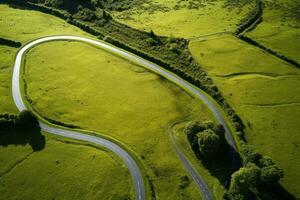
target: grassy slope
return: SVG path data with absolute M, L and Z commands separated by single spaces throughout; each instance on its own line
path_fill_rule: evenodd
M 55 140 L 48 137 L 45 148 L 42 151 L 33 153 L 29 146 L 9 146 L 6 148 L 0 147 L 0 158 L 11 170 L 3 175 L 0 180 L 0 199 L 18 199 L 22 196 L 22 199 L 75 199 L 117 199 L 134 198 L 134 193 L 129 172 L 120 159 L 108 152 L 77 143 L 67 143 Z M 7 159 L 8 154 L 13 157 L 20 157 L 25 158 L 20 163 L 12 162 L 12 159 Z M 1 173 L 8 170 L 1 167 Z
M 255 40 L 263 45 L 300 63 L 300 55 L 299 57 L 300 45 L 299 39 L 300 33 L 300 18 L 299 13 L 300 5 L 299 1 L 295 0 L 266 0 L 263 16 L 263 21 L 252 31 L 245 35 Z
M 1 11 L 0 20 L 0 37 L 4 38 L 18 41 L 23 42 L 27 42 L 33 39 L 45 36 L 52 35 L 67 34 L 78 35 L 82 35 L 92 37 L 86 33 L 78 28 L 70 25 L 65 21 L 54 16 L 35 11 L 16 9 L 10 8 L 6 5 L 0 4 L 0 13 Z
M 142 68 L 112 54 L 87 44 L 76 42 L 61 42 L 44 43 L 30 50 L 26 57 L 26 78 L 28 85 L 28 93 L 34 107 L 44 115 L 59 121 L 77 125 L 85 129 L 94 130 L 111 136 L 121 141 L 127 145 L 140 156 L 154 181 L 155 190 L 158 199 L 199 199 L 199 194 L 194 184 L 190 184 L 186 189 L 180 189 L 181 177 L 187 175 L 171 144 L 167 131 L 169 123 L 179 119 L 189 118 L 208 119 L 212 118 L 210 112 L 201 104 L 180 89 L 164 79 Z M 39 76 L 46 73 L 47 76 Z M 63 52 L 58 51 L 64 48 Z M 53 109 L 48 109 L 50 105 Z
M 17 146 L 11 145 L 7 147 L 0 147 L 0 161 L 1 159 L 0 172 L 1 176 L 18 162 L 31 153 L 30 160 L 27 159 L 19 165 L 10 173 L 0 179 L 0 199 L 19 199 L 21 194 L 23 199 L 50 199 L 54 197 L 61 199 L 88 199 L 101 198 L 105 199 L 123 197 L 133 197 L 131 178 L 127 169 L 115 158 L 110 154 L 91 147 L 66 144 L 54 140 L 47 136 L 47 140 L 46 147 L 43 151 L 31 154 L 32 150 L 29 145 L 23 146 Z M 63 21 L 52 16 L 33 11 L 27 11 L 9 8 L 8 6 L 0 5 L 0 36 L 24 42 L 33 39 L 50 34 L 70 34 L 87 35 L 78 29 L 67 24 Z M 0 113 L 7 112 L 16 113 L 18 112 L 13 102 L 11 94 L 11 79 L 13 62 L 17 49 L 5 46 L 0 46 L 0 92 L 1 96 L 0 101 Z M 108 175 L 117 178 L 110 181 L 106 180 Z M 56 158 L 63 162 L 61 164 L 55 165 Z M 95 159 L 91 159 L 92 155 L 96 155 Z M 89 170 L 83 173 L 84 168 Z M 35 31 L 29 32 L 35 27 Z M 58 172 L 53 170 L 58 168 Z M 77 164 L 78 168 L 73 167 Z M 93 191 L 93 194 L 87 191 Z M 114 187 L 114 191 L 110 190 Z
M 300 193 L 298 182 L 300 175 L 299 165 L 300 161 L 298 154 L 300 141 L 298 135 L 300 127 L 298 122 L 300 110 L 300 91 L 299 87 L 300 81 L 300 70 L 283 62 L 275 57 L 270 55 L 231 36 L 224 36 L 224 37 L 192 42 L 190 46 L 191 51 L 199 63 L 205 68 L 216 84 L 220 89 L 225 97 L 241 117 L 246 125 L 246 136 L 250 144 L 252 144 L 261 152 L 273 157 L 285 171 L 285 177 L 282 183 L 289 191 L 299 197 Z
M 234 31 L 239 20 L 244 17 L 253 5 L 250 4 L 244 7 L 231 10 L 224 8 L 224 3 L 227 1 L 202 2 L 203 6 L 198 9 L 189 9 L 183 5 L 188 5 L 188 2 L 182 2 L 180 8 L 178 9 L 174 9 L 174 5 L 180 5 L 176 0 L 167 1 L 159 0 L 151 0 L 150 3 L 145 3 L 139 7 L 134 7 L 128 10 L 120 12 L 113 12 L 113 16 L 118 20 L 128 25 L 139 29 L 148 31 L 152 30 L 159 35 L 182 37 L 187 38 L 191 38 L 206 34 L 209 34 L 217 32 L 230 31 Z M 158 9 L 162 7 L 165 9 Z
M 18 49 L 0 45 L 0 58 L 1 56 L 0 63 L 0 92 L 1 96 L 0 101 L 0 113 L 5 112 L 16 113 L 17 111 L 16 107 L 15 107 L 12 99 L 11 84 L 12 66 L 15 55 Z

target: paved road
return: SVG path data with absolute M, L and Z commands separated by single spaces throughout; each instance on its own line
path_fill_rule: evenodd
M 65 137 L 89 142 L 94 144 L 99 145 L 110 150 L 119 156 L 125 163 L 129 169 L 133 180 L 136 196 L 136 200 L 145 200 L 146 198 L 144 181 L 140 170 L 138 166 L 134 160 L 126 151 L 116 144 L 99 136 L 98 137 L 85 134 L 75 131 L 57 128 L 58 127 L 52 127 L 40 121 L 41 129 L 49 133 Z M 35 45 L 48 41 L 61 39 L 76 40 L 86 41 L 92 43 L 97 42 L 92 40 L 87 40 L 84 38 L 75 37 L 71 36 L 56 36 L 52 37 L 42 38 L 29 43 L 25 46 L 21 48 L 17 54 L 16 58 L 13 72 L 12 85 L 13 98 L 15 103 L 17 107 L 20 111 L 26 109 L 26 107 L 23 101 L 21 96 L 20 85 L 20 73 L 21 63 L 23 55 L 27 50 Z
M 17 55 L 14 68 L 13 75 L 12 90 L 15 103 L 19 110 L 26 109 L 21 96 L 19 80 L 21 61 L 24 52 L 35 45 L 48 41 L 59 40 L 73 40 L 86 42 L 95 45 L 119 55 L 137 63 L 150 70 L 166 78 L 179 86 L 203 102 L 212 112 L 217 121 L 224 126 L 226 139 L 233 150 L 237 150 L 233 137 L 221 111 L 216 106 L 213 99 L 208 96 L 205 92 L 197 88 L 188 82 L 182 79 L 178 76 L 156 65 L 133 54 L 124 51 L 116 47 L 107 44 L 101 41 L 97 41 L 92 39 L 76 36 L 50 36 L 44 38 L 38 39 L 21 48 Z M 95 143 L 103 146 L 118 154 L 128 166 L 133 178 L 136 191 L 136 195 L 137 199 L 145 199 L 145 191 L 142 177 L 137 165 L 125 150 L 110 141 L 97 137 L 83 134 L 78 132 L 55 128 L 49 126 L 41 122 L 40 122 L 42 129 L 48 132 L 59 135 Z M 195 170 L 188 160 L 178 147 L 176 147 L 177 152 L 179 157 L 182 161 L 186 169 L 190 174 L 197 185 L 202 194 L 202 197 L 206 200 L 214 200 L 213 196 L 200 174 Z

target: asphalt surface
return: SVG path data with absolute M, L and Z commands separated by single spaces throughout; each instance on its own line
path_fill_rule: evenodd
M 237 150 L 233 137 L 220 109 L 216 105 L 213 99 L 208 96 L 205 92 L 197 88 L 188 82 L 176 75 L 156 65 L 133 54 L 127 52 L 116 47 L 107 44 L 101 41 L 97 41 L 92 39 L 76 36 L 50 36 L 48 37 L 38 39 L 29 43 L 20 49 L 16 57 L 13 75 L 12 89 L 14 102 L 20 111 L 26 109 L 21 96 L 19 78 L 22 57 L 24 52 L 35 45 L 48 41 L 61 40 L 66 40 L 81 41 L 98 46 L 102 48 L 117 54 L 143 66 L 144 67 L 166 78 L 179 86 L 203 102 L 212 112 L 217 121 L 224 126 L 226 139 L 233 150 Z M 88 135 L 76 131 L 72 131 L 51 127 L 41 122 L 40 121 L 41 128 L 47 132 L 48 132 L 62 136 L 95 143 L 109 149 L 119 155 L 127 165 L 131 173 L 134 183 L 136 194 L 136 199 L 145 199 L 145 190 L 142 175 L 137 165 L 127 152 L 117 145 L 109 141 L 102 138 Z M 179 148 L 175 145 L 178 155 L 186 169 L 192 177 L 205 200 L 213 200 L 214 197 L 199 173 L 193 167 Z

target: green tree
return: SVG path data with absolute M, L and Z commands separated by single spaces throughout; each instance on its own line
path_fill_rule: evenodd
M 272 166 L 263 167 L 261 170 L 261 179 L 263 183 L 269 186 L 276 184 L 282 177 L 283 179 L 283 170 L 281 169 L 276 165 L 270 165 Z
M 191 121 L 187 123 L 185 127 L 185 133 L 188 134 L 197 134 L 199 132 L 204 130 L 204 127 L 200 122 L 196 121 Z
M 256 190 L 257 185 L 260 183 L 260 176 L 261 172 L 259 167 L 258 167 L 254 164 L 250 164 L 245 167 L 240 168 L 239 170 L 232 175 L 232 177 L 229 189 L 228 196 L 229 194 L 229 199 L 247 199 L 248 195 L 251 190 Z
M 214 127 L 214 131 L 217 135 L 221 135 L 221 136 L 225 134 L 225 130 L 222 124 L 219 124 Z
M 198 138 L 199 151 L 201 155 L 205 157 L 209 157 L 215 155 L 219 149 L 220 145 L 220 140 L 219 136 L 214 133 L 215 132 L 210 129 L 207 129 L 197 134 Z
M 263 156 L 259 161 L 259 166 L 261 167 L 265 167 L 273 165 L 275 165 L 275 163 L 271 157 L 267 156 Z
M 263 157 L 258 153 L 250 146 L 246 144 L 245 144 L 241 146 L 241 155 L 243 162 L 243 166 L 245 166 L 249 163 L 253 163 L 258 164 L 259 160 Z

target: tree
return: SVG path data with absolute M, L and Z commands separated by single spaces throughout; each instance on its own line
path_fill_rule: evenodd
M 255 151 L 254 150 L 252 147 L 246 144 L 245 144 L 241 146 L 241 156 L 243 161 L 243 165 L 245 166 L 249 163 L 253 163 L 258 164 L 259 160 L 263 157 L 260 154 Z
M 218 135 L 224 135 L 225 134 L 225 130 L 222 124 L 219 124 L 214 127 L 214 132 Z
M 247 195 L 248 196 L 250 191 L 252 190 L 256 190 L 256 186 L 259 184 L 260 180 L 260 174 L 261 172 L 259 168 L 254 164 L 250 164 L 245 167 L 240 168 L 239 170 L 232 175 L 232 177 L 228 193 L 229 199 L 247 199 Z
M 205 128 L 204 127 L 200 122 L 196 121 L 191 121 L 187 123 L 185 127 L 185 133 L 188 134 L 196 134 L 201 131 L 203 131 Z
M 214 126 L 214 130 L 215 134 L 219 136 L 221 143 L 221 144 L 225 144 L 226 143 L 225 134 L 225 130 L 222 124 L 217 124 L 219 125 Z
M 265 167 L 273 165 L 275 165 L 275 163 L 271 157 L 267 156 L 263 156 L 259 161 L 258 165 L 261 167 Z
M 272 166 L 263 167 L 261 170 L 261 178 L 262 182 L 268 186 L 271 186 L 277 183 L 282 177 L 283 179 L 283 170 L 281 169 L 276 165 L 270 165 Z
M 209 157 L 215 155 L 219 149 L 220 145 L 220 140 L 219 136 L 214 133 L 211 129 L 207 129 L 197 134 L 198 138 L 199 151 L 201 155 L 205 157 Z

